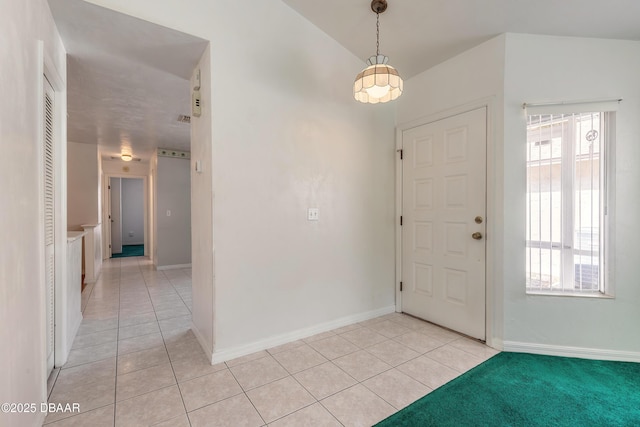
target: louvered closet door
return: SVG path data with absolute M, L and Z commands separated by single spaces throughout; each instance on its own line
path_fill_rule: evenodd
M 47 328 L 46 337 L 47 371 L 47 377 L 51 372 L 54 366 L 55 320 L 55 259 L 54 248 L 55 234 L 54 230 L 55 220 L 54 187 L 54 91 L 45 76 L 44 83 L 44 145 L 43 149 L 44 157 L 44 224 L 45 246 L 45 265 L 46 271 L 45 282 L 46 304 L 46 324 Z

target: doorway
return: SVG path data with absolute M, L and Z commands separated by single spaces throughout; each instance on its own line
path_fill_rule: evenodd
M 144 256 L 146 236 L 144 199 L 145 200 L 144 182 L 143 178 L 131 178 L 109 177 L 109 190 L 111 258 L 116 258 L 140 256 Z
M 402 212 L 403 216 L 402 237 L 402 311 L 481 340 L 486 338 L 485 314 L 486 310 L 486 247 L 485 243 L 486 217 L 486 175 L 487 113 L 485 107 L 407 129 L 402 132 Z

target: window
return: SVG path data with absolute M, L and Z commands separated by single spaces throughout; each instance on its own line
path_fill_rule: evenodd
M 591 295 L 605 293 L 605 273 L 604 264 L 607 211 L 606 173 L 607 167 L 606 157 L 612 136 L 609 131 L 615 112 L 582 112 L 538 114 L 535 109 L 527 108 L 526 233 L 526 292 L 538 293 Z

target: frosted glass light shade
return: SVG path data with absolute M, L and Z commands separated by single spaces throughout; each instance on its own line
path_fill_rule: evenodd
M 391 89 L 389 85 L 381 86 L 376 86 L 378 85 L 371 87 L 366 89 L 367 93 L 370 97 L 377 98 L 381 98 L 385 96 L 389 91 Z
M 121 154 L 121 158 L 122 160 L 127 162 L 132 160 L 132 155 L 130 154 Z
M 367 67 L 363 71 L 358 74 L 354 83 L 353 93 L 356 100 L 363 103 L 382 103 L 397 99 L 402 94 L 403 86 L 403 82 L 396 69 L 389 65 L 382 63 L 377 63 Z

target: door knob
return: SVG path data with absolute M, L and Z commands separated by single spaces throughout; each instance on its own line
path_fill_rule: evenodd
M 474 232 L 472 235 L 472 237 L 473 239 L 478 240 L 482 239 L 482 234 L 479 232 Z

